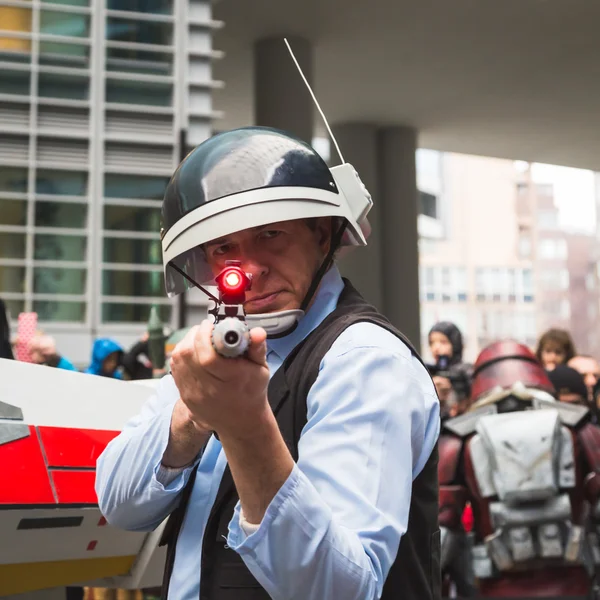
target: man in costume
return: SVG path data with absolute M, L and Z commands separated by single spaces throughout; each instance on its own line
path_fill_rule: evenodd
M 446 422 L 440 438 L 440 523 L 442 530 L 442 569 L 449 563 L 455 542 L 462 529 L 460 520 L 466 501 L 471 502 L 474 518 L 473 568 L 481 597 L 548 597 L 587 594 L 593 586 L 594 576 L 600 556 L 596 526 L 597 502 L 600 495 L 600 430 L 590 423 L 587 407 L 556 402 L 554 389 L 544 369 L 527 347 L 512 341 L 493 343 L 482 351 L 474 365 L 473 404 L 466 414 Z

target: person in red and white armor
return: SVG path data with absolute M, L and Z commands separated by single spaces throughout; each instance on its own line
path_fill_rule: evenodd
M 463 530 L 461 518 L 466 503 L 470 502 L 474 516 L 472 563 L 480 597 L 544 597 L 586 595 L 596 598 L 595 574 L 600 563 L 600 511 L 597 506 L 600 495 L 600 429 L 591 423 L 588 409 L 584 406 L 557 402 L 551 382 L 535 355 L 524 345 L 511 341 L 501 341 L 484 348 L 475 363 L 471 407 L 465 414 L 445 422 L 439 441 L 440 524 L 442 532 L 441 564 L 443 570 L 450 562 Z

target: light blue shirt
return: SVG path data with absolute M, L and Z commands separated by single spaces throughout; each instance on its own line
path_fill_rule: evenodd
M 413 481 L 421 472 L 437 441 L 440 426 L 439 405 L 432 382 L 425 369 L 400 340 L 386 330 L 369 323 L 357 323 L 344 330 L 321 361 L 319 374 L 307 397 L 308 419 L 299 442 L 299 459 L 289 477 L 273 499 L 257 531 L 247 536 L 239 525 L 239 502 L 229 526 L 228 546 L 240 554 L 250 571 L 274 600 L 375 600 L 381 596 L 384 581 L 396 556 L 402 534 L 406 533 Z M 158 526 L 173 509 L 194 467 L 198 470 L 186 518 L 179 537 L 169 592 L 170 600 L 198 600 L 202 537 L 227 462 L 220 442 L 212 436 L 200 460 L 165 486 L 156 478 L 168 442 L 171 413 L 179 395 L 172 376 L 163 378 L 154 397 L 109 445 L 98 460 L 96 486 L 101 511 L 110 523 L 123 529 L 149 531 Z M 334 310 L 344 283 L 335 267 L 325 275 L 313 304 L 294 332 L 283 338 L 268 341 L 267 361 L 272 374 L 278 369 L 289 352 Z

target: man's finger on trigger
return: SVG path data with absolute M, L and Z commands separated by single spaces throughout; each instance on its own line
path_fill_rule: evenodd
M 205 361 L 208 360 L 214 360 L 217 356 L 212 343 L 212 333 L 214 328 L 214 324 L 210 320 L 206 319 L 202 321 L 199 327 L 194 341 L 198 358 Z
M 249 359 L 261 365 L 266 362 L 267 347 L 266 342 L 267 335 L 265 330 L 259 326 L 250 330 L 250 344 L 247 355 Z

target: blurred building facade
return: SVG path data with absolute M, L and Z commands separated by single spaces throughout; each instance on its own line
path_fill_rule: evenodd
M 565 232 L 559 225 L 559 211 L 555 204 L 552 186 L 534 182 L 530 167 L 517 170 L 513 161 L 462 155 L 430 152 L 429 163 L 437 162 L 437 183 L 435 187 L 421 179 L 422 168 L 418 169 L 419 188 L 421 197 L 420 250 L 420 279 L 422 348 L 427 349 L 427 333 L 436 320 L 454 321 L 464 333 L 466 343 L 465 357 L 473 361 L 481 349 L 499 338 L 513 337 L 534 348 L 540 334 L 549 327 L 561 327 L 571 331 L 579 351 L 600 356 L 600 348 L 595 333 L 600 325 L 597 262 L 599 245 L 595 236 Z
M 212 61 L 220 55 L 212 49 L 212 31 L 221 24 L 212 20 L 210 0 L 60 0 L 52 1 L 0 0 L 0 255 L 0 295 L 6 302 L 14 320 L 21 311 L 37 311 L 42 329 L 56 336 L 61 352 L 80 362 L 87 362 L 93 337 L 109 334 L 128 344 L 144 330 L 151 304 L 160 304 L 163 320 L 176 324 L 178 306 L 164 296 L 159 233 L 160 207 L 164 189 L 184 150 L 210 136 L 212 118 L 211 89 L 219 83 L 212 80 Z

